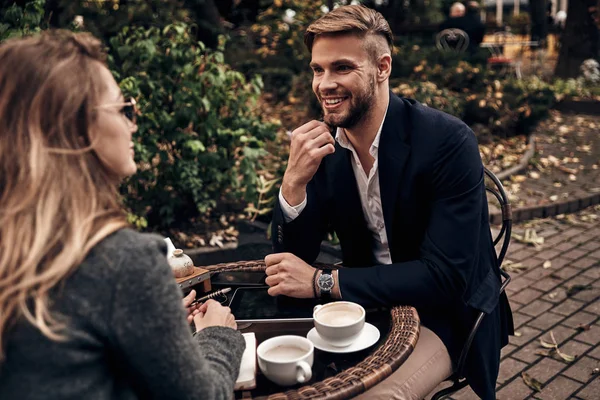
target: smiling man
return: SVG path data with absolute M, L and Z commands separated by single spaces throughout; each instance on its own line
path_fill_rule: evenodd
M 380 14 L 362 6 L 343 6 L 325 15 L 306 29 L 305 43 L 312 56 L 313 90 L 323 108 L 324 122 L 311 121 L 293 131 L 288 164 L 274 213 L 272 237 L 276 253 L 266 257 L 269 294 L 305 298 L 342 299 L 368 306 L 413 305 L 418 311 L 423 325 L 416 348 L 406 362 L 390 377 L 363 395 L 363 399 L 421 399 L 451 374 L 478 310 L 486 313 L 467 359 L 466 375 L 474 391 L 484 399 L 493 399 L 501 350 L 512 330 L 512 318 L 506 297 L 499 294 L 500 277 L 489 225 L 482 164 L 473 132 L 460 120 L 411 100 L 397 97 L 389 89 L 393 37 L 388 24 Z M 318 270 L 309 265 L 319 254 L 321 241 L 329 230 L 336 231 L 341 244 L 344 268 L 338 271 Z

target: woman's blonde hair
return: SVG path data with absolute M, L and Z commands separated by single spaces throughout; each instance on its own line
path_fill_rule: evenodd
M 62 322 L 52 313 L 49 297 L 51 290 L 72 273 L 96 244 L 108 235 L 127 225 L 119 198 L 117 181 L 95 154 L 89 133 L 94 126 L 99 98 L 106 88 L 98 70 L 105 61 L 105 54 L 99 41 L 89 34 L 55 30 L 32 37 L 8 40 L 0 45 L 0 361 L 4 359 L 8 330 L 17 320 L 24 317 L 48 337 L 55 340 L 63 339 Z

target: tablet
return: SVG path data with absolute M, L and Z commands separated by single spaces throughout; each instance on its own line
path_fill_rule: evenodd
M 231 310 L 238 323 L 247 322 L 291 322 L 312 321 L 313 309 L 315 305 L 320 304 L 319 300 L 311 299 L 297 299 L 285 296 L 270 296 L 267 291 L 269 287 L 266 286 L 262 287 L 245 287 L 236 289 L 232 298 L 230 305 Z

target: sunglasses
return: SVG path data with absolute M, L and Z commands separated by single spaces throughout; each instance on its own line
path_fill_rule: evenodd
M 106 109 L 120 107 L 118 111 L 134 124 L 136 124 L 137 120 L 137 116 L 140 113 L 137 107 L 137 103 L 134 98 L 130 98 L 129 101 L 122 103 L 115 103 L 107 104 L 96 107 L 98 109 Z

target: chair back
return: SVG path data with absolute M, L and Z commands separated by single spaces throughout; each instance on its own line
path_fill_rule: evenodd
M 439 50 L 444 51 L 451 51 L 461 53 L 466 51 L 469 45 L 469 38 L 468 34 L 464 31 L 460 29 L 456 28 L 451 28 L 443 30 L 436 35 L 436 46 Z
M 504 292 L 511 279 L 508 273 L 502 270 L 501 266 L 509 246 L 512 228 L 512 214 L 510 202 L 501 182 L 490 170 L 484 168 L 485 175 L 488 179 L 486 181 L 486 191 L 492 194 L 499 204 L 502 212 L 502 225 L 499 232 L 493 240 L 494 246 L 498 246 L 501 242 L 500 249 L 497 253 L 498 264 L 501 276 L 504 280 L 501 284 L 500 293 Z M 450 379 L 453 381 L 452 386 L 443 389 L 434 394 L 431 400 L 439 400 L 448 395 L 454 393 L 468 385 L 468 381 L 464 377 L 464 370 L 468 354 L 473 340 L 482 321 L 486 314 L 481 311 L 478 316 L 464 345 L 457 364 L 455 372 Z

